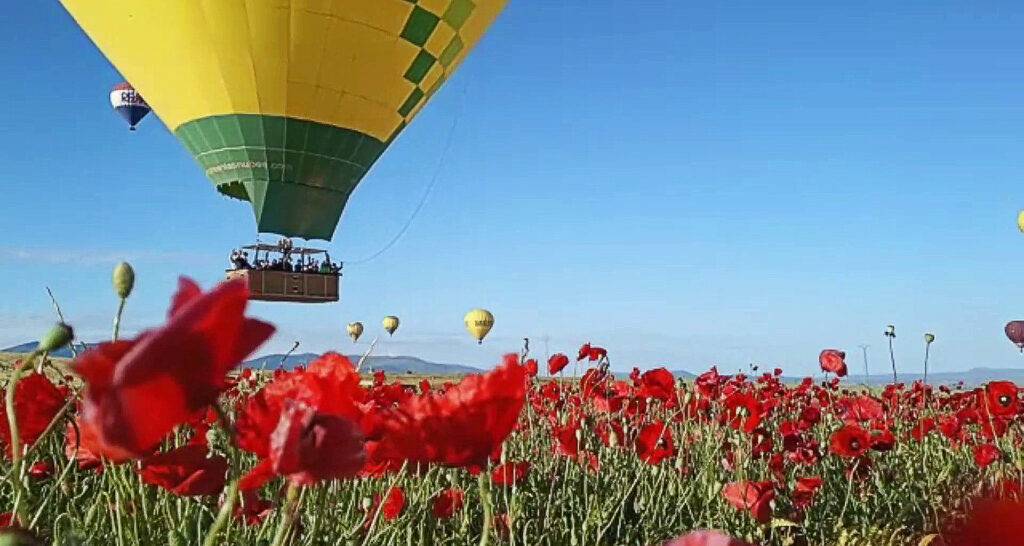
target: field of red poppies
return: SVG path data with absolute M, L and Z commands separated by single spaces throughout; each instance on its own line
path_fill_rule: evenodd
M 590 344 L 540 363 L 526 354 L 510 354 L 490 372 L 445 385 L 403 385 L 380 374 L 364 379 L 344 356 L 328 354 L 303 369 L 262 374 L 235 368 L 275 332 L 273 325 L 245 316 L 247 289 L 228 282 L 208 292 L 183 279 L 165 324 L 134 338 L 106 343 L 77 356 L 68 374 L 48 362 L 44 354 L 71 342 L 72 330 L 62 323 L 41 342 L 39 350 L 14 365 L 5 393 L 0 438 L 5 448 L 1 544 L 246 544 L 384 544 L 719 545 L 882 544 L 1007 545 L 1024 543 L 1024 506 L 1017 499 L 1022 486 L 1021 423 L 1017 386 L 997 381 L 975 390 L 898 384 L 874 391 L 845 383 L 844 353 L 822 350 L 819 361 L 830 380 L 783 384 L 780 371 L 727 376 L 711 369 L 689 384 L 677 380 L 664 368 L 614 376 L 607 350 Z M 562 377 L 573 359 L 586 366 L 581 377 Z

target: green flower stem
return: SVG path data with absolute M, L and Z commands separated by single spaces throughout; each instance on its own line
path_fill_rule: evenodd
M 13 471 L 9 479 L 15 495 L 15 501 L 13 511 L 21 525 L 26 525 L 28 521 L 27 505 L 29 492 L 25 490 L 22 480 L 22 459 L 20 435 L 15 408 L 15 391 L 22 372 L 27 367 L 31 368 L 33 361 L 38 357 L 39 352 L 35 351 L 28 358 L 15 364 L 10 377 L 5 395 L 5 404 L 10 434 L 10 445 Z
M 206 537 L 202 546 L 215 546 L 218 542 L 218 536 L 227 523 L 232 514 L 234 506 L 238 496 L 239 481 L 236 477 L 229 485 L 227 495 L 221 507 L 215 520 L 209 529 Z
M 286 494 L 285 502 L 282 511 L 282 516 L 273 539 L 272 546 L 284 546 L 286 543 L 293 524 L 297 516 L 301 487 L 293 483 L 289 483 Z
M 118 341 L 121 320 L 126 303 L 127 298 L 120 298 L 120 301 L 118 309 L 114 319 L 113 325 L 112 340 Z
M 489 546 L 491 529 L 493 525 L 493 508 L 488 487 L 488 476 L 486 472 L 481 472 L 478 476 L 477 480 L 483 511 L 483 522 L 479 546 Z

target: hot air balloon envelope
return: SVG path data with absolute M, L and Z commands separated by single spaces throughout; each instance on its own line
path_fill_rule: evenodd
M 395 316 L 388 316 L 383 319 L 382 323 L 383 327 L 388 334 L 391 335 L 398 329 L 399 325 L 399 318 Z
M 1006 324 L 1005 329 L 1005 333 L 1009 340 L 1015 344 L 1024 352 L 1024 321 L 1016 320 L 1017 321 L 1012 321 Z
M 1018 215 L 1017 222 L 1019 230 L 1023 233 L 1024 233 L 1024 210 L 1021 210 Z
M 113 88 L 110 94 L 110 101 L 113 108 L 129 125 L 129 130 L 134 130 L 136 125 L 150 112 L 150 107 L 136 90 L 129 83 L 120 83 Z
M 112 63 L 145 97 L 156 113 L 190 151 L 220 193 L 252 203 L 258 231 L 311 239 L 331 239 L 350 194 L 383 152 L 454 72 L 500 13 L 507 0 L 334 0 L 188 0 L 125 2 L 101 0 L 62 0 L 63 5 Z
M 364 330 L 364 325 L 360 322 L 354 322 L 347 325 L 347 333 L 352 339 L 354 343 L 358 341 Z
M 494 317 L 490 312 L 484 309 L 473 309 L 465 315 L 464 320 L 467 331 L 480 343 L 485 338 L 492 328 L 494 324 Z

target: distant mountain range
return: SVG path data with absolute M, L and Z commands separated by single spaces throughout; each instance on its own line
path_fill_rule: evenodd
M 465 365 L 438 363 L 428 361 L 414 357 L 402 356 L 369 356 L 363 364 L 365 371 L 380 370 L 392 375 L 411 373 L 419 375 L 458 375 L 481 372 L 482 370 Z M 321 355 L 311 353 L 290 354 L 292 355 L 276 354 L 266 355 L 244 362 L 243 367 L 272 370 L 282 366 L 289 369 L 299 365 L 306 365 Z M 6 348 L 0 349 L 0 353 L 26 354 L 35 351 L 39 342 L 29 342 Z M 56 358 L 72 358 L 72 353 L 68 347 L 50 354 Z M 76 344 L 76 349 L 81 353 L 83 348 L 94 347 L 96 343 Z M 362 355 L 347 355 L 354 365 Z
M 411 373 L 419 375 L 456 375 L 474 373 L 481 373 L 480 369 L 463 365 L 430 362 L 419 358 L 406 356 L 368 356 L 363 364 L 364 371 L 377 370 L 383 371 L 388 374 L 402 374 Z M 306 365 L 321 355 L 311 353 L 291 354 L 293 355 L 275 354 L 267 355 L 247 361 L 243 365 L 248 368 L 272 370 L 282 366 L 289 369 L 299 365 Z M 358 362 L 362 355 L 347 355 L 354 365 Z
M 482 372 L 482 370 L 470 366 L 432 362 L 410 356 L 369 356 L 364 363 L 364 370 L 381 370 L 391 375 L 411 373 L 419 375 L 457 375 Z M 975 367 L 966 371 L 929 373 L 929 382 L 934 385 L 952 385 L 962 381 L 966 387 L 974 387 L 995 380 L 1009 380 L 1024 386 L 1024 369 Z M 310 353 L 288 355 L 280 354 L 265 355 L 242 363 L 245 367 L 271 370 L 283 366 L 288 369 L 309 363 L 321 355 Z M 886 385 L 892 381 L 891 375 L 877 374 L 867 376 L 851 375 L 843 379 L 843 383 L 852 385 L 865 384 L 873 386 Z M 29 342 L 0 350 L 4 353 L 30 353 L 38 346 L 38 342 Z M 920 373 L 899 373 L 899 381 L 908 384 L 923 377 Z M 697 375 L 684 370 L 670 370 L 677 378 L 691 380 Z M 70 349 L 65 348 L 50 355 L 59 358 L 68 358 L 72 357 Z M 804 377 L 783 376 L 782 380 L 787 383 L 800 382 Z M 80 353 L 83 347 L 93 347 L 96 343 L 75 344 Z M 360 355 L 348 355 L 354 364 L 359 361 Z M 617 371 L 616 376 L 624 379 L 629 372 Z M 823 374 L 816 374 L 815 381 L 823 380 Z M 729 374 L 729 370 L 721 369 L 720 373 Z M 754 379 L 756 374 L 747 373 Z

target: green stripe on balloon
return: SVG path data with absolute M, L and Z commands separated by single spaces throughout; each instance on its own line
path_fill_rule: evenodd
M 306 120 L 251 114 L 239 114 L 208 117 L 182 124 L 175 132 L 222 194 L 251 202 L 259 231 L 309 239 L 331 239 L 349 195 L 386 148 L 386 143 L 359 132 Z

